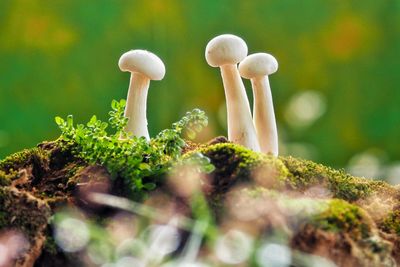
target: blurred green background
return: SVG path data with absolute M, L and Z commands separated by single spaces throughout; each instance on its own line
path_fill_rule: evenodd
M 53 117 L 73 114 L 78 122 L 86 122 L 93 113 L 105 120 L 112 99 L 126 98 L 130 74 L 121 72 L 117 65 L 120 55 L 127 50 L 139 48 L 153 51 L 165 62 L 167 73 L 163 81 L 151 83 L 148 102 L 148 115 L 150 134 L 154 135 L 178 119 L 188 110 L 198 107 L 206 111 L 210 119 L 210 126 L 198 139 L 203 141 L 226 133 L 224 93 L 218 70 L 207 65 L 204 58 L 204 49 L 210 38 L 223 33 L 234 33 L 247 41 L 249 53 L 266 51 L 276 56 L 280 65 L 279 72 L 270 76 L 281 144 L 281 154 L 299 156 L 337 167 L 344 167 L 358 175 L 385 177 L 389 179 L 400 176 L 400 74 L 400 0 L 377 1 L 309 0 L 298 1 L 286 0 L 233 1 L 195 0 L 116 1 L 108 0 L 56 0 L 1 0 L 0 8 L 0 158 L 27 147 L 31 147 L 43 140 L 57 139 L 59 133 Z M 245 81 L 249 95 L 251 100 L 250 82 Z

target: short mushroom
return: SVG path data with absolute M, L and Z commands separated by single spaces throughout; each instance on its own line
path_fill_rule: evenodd
M 248 49 L 246 44 L 242 38 L 229 34 L 224 34 L 214 38 L 207 44 L 205 54 L 206 60 L 209 65 L 213 67 L 220 67 L 225 92 L 227 109 L 228 125 L 228 139 L 233 142 L 242 145 L 255 151 L 259 152 L 260 148 L 253 123 L 249 104 L 245 89 L 237 68 L 237 64 L 247 56 Z
M 118 64 L 121 71 L 126 71 L 131 72 L 130 84 L 129 87 L 124 115 L 129 119 L 125 129 L 131 136 L 144 137 L 148 140 L 150 139 L 147 127 L 147 119 L 146 115 L 147 97 L 150 80 L 162 80 L 165 74 L 165 66 L 159 57 L 152 53 L 144 50 L 132 50 L 123 54 L 120 58 Z
M 268 75 L 275 73 L 278 68 L 278 62 L 272 55 L 265 53 L 256 53 L 246 57 L 239 65 L 239 70 L 240 74 L 243 78 L 250 79 L 252 84 L 254 99 L 253 114 L 255 127 L 262 153 L 270 153 L 276 156 L 278 155 L 278 137 L 274 111 L 271 90 L 269 82 Z

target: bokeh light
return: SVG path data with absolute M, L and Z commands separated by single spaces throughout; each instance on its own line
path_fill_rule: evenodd
M 211 267 L 211 266 L 205 263 L 201 262 L 194 262 L 176 261 L 172 261 L 162 265 L 161 267 Z
M 349 161 L 347 169 L 352 175 L 361 177 L 372 178 L 378 178 L 384 175 L 383 171 L 382 152 L 378 150 L 368 150 L 354 155 Z
M 142 260 L 132 257 L 124 257 L 120 259 L 113 265 L 116 267 L 130 267 L 134 266 L 141 267 L 146 267 L 146 265 Z
M 0 231 L 0 267 L 6 267 L 14 265 L 13 262 L 22 255 L 27 252 L 30 247 L 29 242 L 23 234 L 19 232 L 12 230 L 5 230 L 3 228 L 1 233 Z
M 72 217 L 68 217 L 63 219 L 58 223 L 57 223 L 54 236 L 57 243 L 62 249 L 68 252 L 75 252 L 80 250 L 84 248 L 87 244 L 89 240 L 89 230 L 85 222 L 81 220 Z
M 261 246 L 257 252 L 257 261 L 260 266 L 265 267 L 289 267 L 291 262 L 291 249 L 286 246 L 279 244 L 269 243 L 267 243 L 262 246 Z
M 102 242 L 93 242 L 87 246 L 87 255 L 91 262 L 95 264 L 100 265 L 109 262 L 112 258 L 113 252 L 113 248 L 110 243 Z
M 309 91 L 300 92 L 292 96 L 288 103 L 285 113 L 285 117 L 287 122 L 290 126 L 299 128 L 303 128 L 307 127 L 311 125 L 326 112 L 326 102 L 325 98 L 321 93 L 317 91 L 313 91 L 309 90 Z
M 223 263 L 228 264 L 239 264 L 245 262 L 249 257 L 252 251 L 252 247 L 253 243 L 252 237 L 241 231 L 235 230 L 230 230 L 222 236 L 218 238 L 216 242 L 215 251 L 216 255 Z
M 138 258 L 142 258 L 145 254 L 148 248 L 144 241 L 140 239 L 135 238 L 131 238 L 128 234 L 126 239 L 122 242 L 117 244 L 116 250 L 116 254 L 118 257 L 129 256 L 134 256 Z
M 400 183 L 400 162 L 396 162 L 387 167 L 387 178 L 388 182 L 394 185 L 399 185 Z
M 153 258 L 157 254 L 161 257 L 171 253 L 176 250 L 179 244 L 180 240 L 180 236 L 177 228 L 172 225 L 154 225 L 149 227 L 148 232 L 149 230 L 148 250 L 149 248 L 148 254 L 149 252 Z

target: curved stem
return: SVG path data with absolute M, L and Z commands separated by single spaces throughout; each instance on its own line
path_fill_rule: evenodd
M 259 153 L 260 149 L 255 130 L 252 120 L 250 108 L 244 85 L 237 69 L 236 65 L 224 65 L 220 67 L 225 91 L 227 109 L 228 125 L 228 139 L 233 142 L 245 146 Z
M 254 104 L 253 109 L 254 123 L 258 138 L 259 143 L 261 148 L 261 151 L 265 153 L 271 153 L 276 156 L 278 155 L 278 137 L 274 111 L 271 91 L 268 76 L 263 77 L 251 79 L 254 97 Z
M 127 99 L 124 115 L 129 118 L 128 123 L 125 129 L 128 132 L 133 136 L 144 136 L 148 140 L 150 139 L 147 127 L 147 119 L 146 115 L 147 105 L 147 97 L 150 80 L 146 77 L 139 73 L 132 73 L 131 76 Z

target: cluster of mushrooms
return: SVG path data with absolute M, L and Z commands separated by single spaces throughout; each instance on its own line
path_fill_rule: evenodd
M 228 128 L 228 139 L 233 142 L 244 146 L 254 151 L 278 155 L 278 138 L 271 92 L 268 76 L 278 70 L 278 62 L 272 55 L 265 53 L 256 53 L 248 56 L 248 49 L 244 40 L 237 36 L 229 34 L 224 34 L 214 38 L 207 44 L 205 54 L 207 63 L 211 66 L 220 68 L 226 97 Z M 161 80 L 165 74 L 165 67 L 161 59 L 154 54 L 144 50 L 132 50 L 123 54 L 119 61 L 120 70 L 131 72 L 131 76 L 126 105 L 124 114 L 129 120 L 125 130 L 135 136 L 142 136 L 149 140 L 150 139 L 147 127 L 146 110 L 146 101 L 150 80 Z M 251 80 L 254 97 L 253 120 L 245 88 L 241 77 Z

